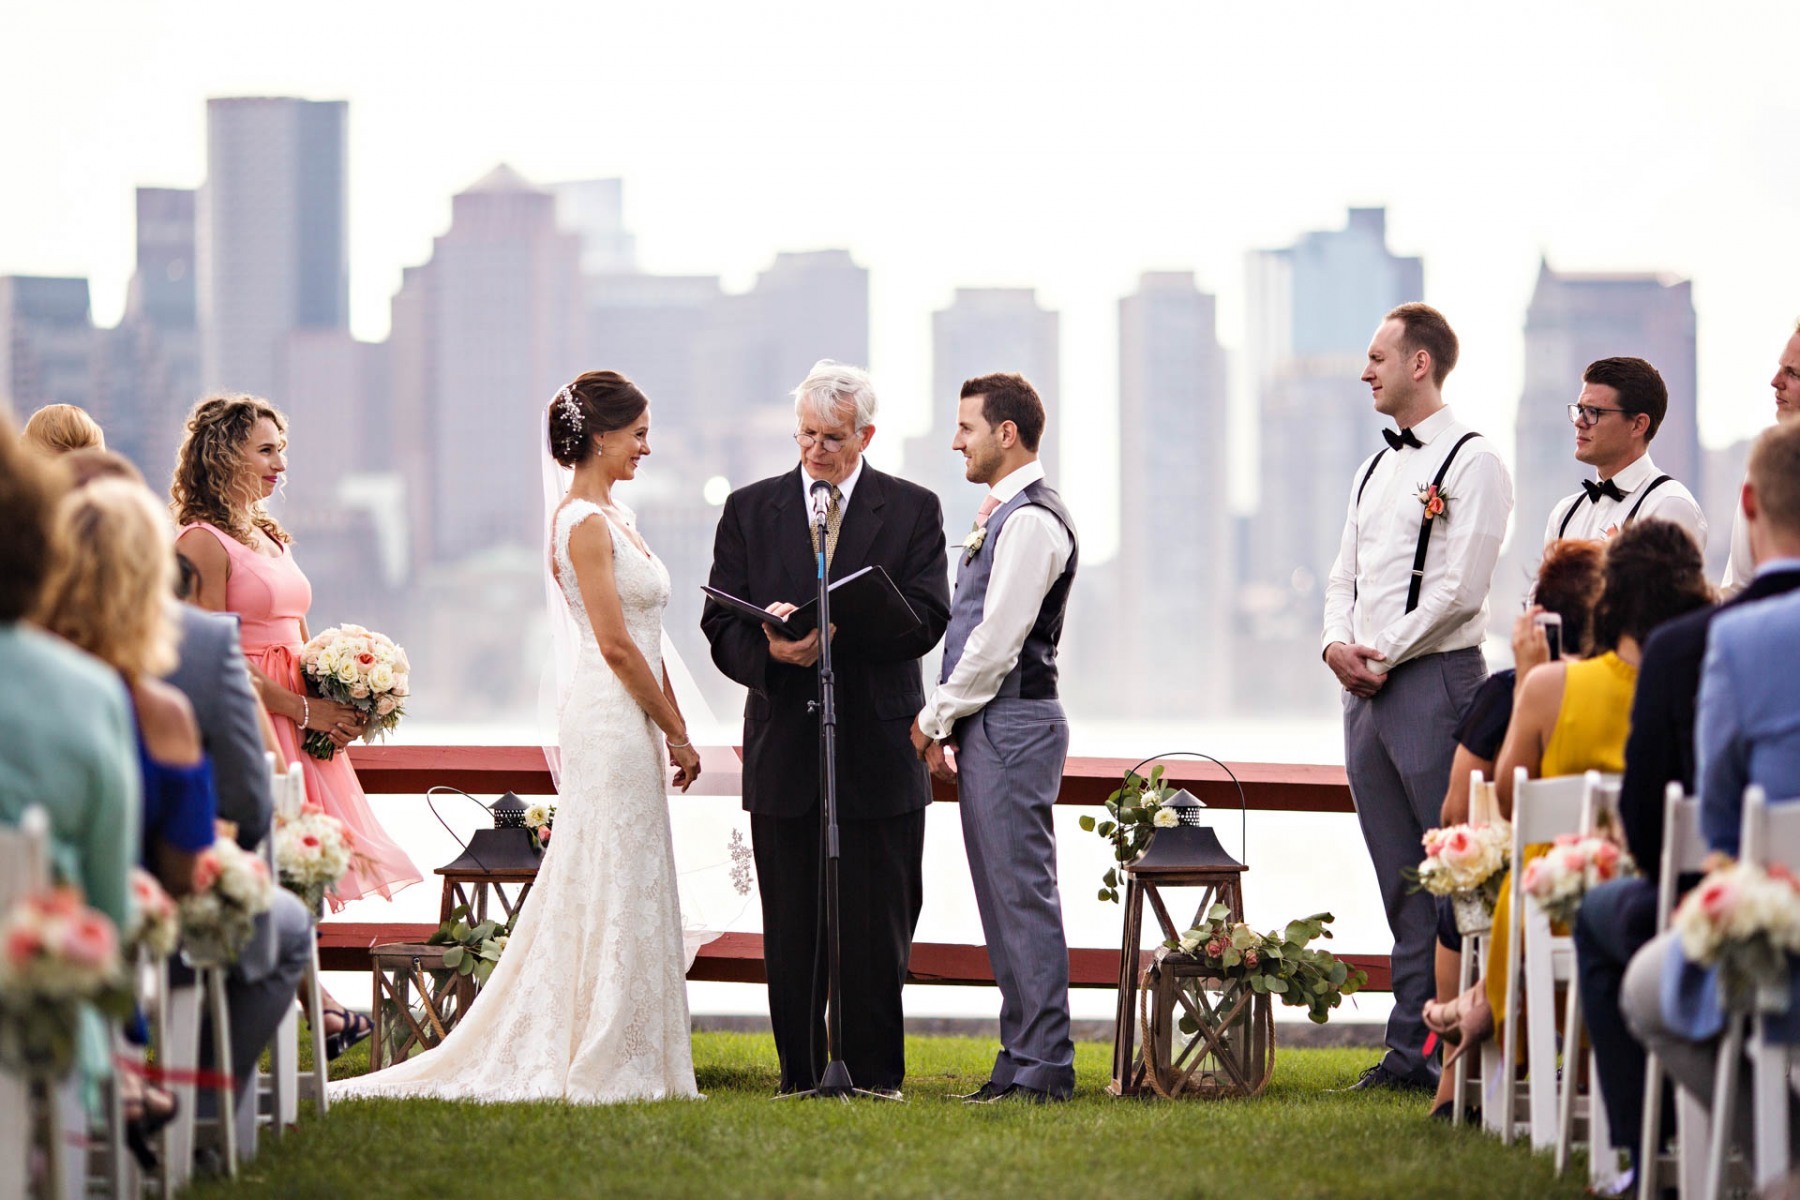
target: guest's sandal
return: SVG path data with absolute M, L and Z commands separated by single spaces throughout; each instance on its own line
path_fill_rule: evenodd
M 373 1029 L 372 1020 L 363 1014 L 345 1009 L 326 1006 L 323 1011 L 328 1016 L 336 1015 L 342 1022 L 340 1030 L 326 1034 L 327 1060 L 335 1060 L 352 1047 L 370 1036 Z

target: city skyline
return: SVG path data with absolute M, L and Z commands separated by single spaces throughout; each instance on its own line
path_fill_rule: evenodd
M 1189 270 L 1217 301 L 1220 343 L 1243 355 L 1245 255 L 1336 224 L 1346 208 L 1384 204 L 1395 252 L 1428 260 L 1427 292 L 1464 334 L 1465 356 L 1449 395 L 1474 424 L 1509 427 L 1524 386 L 1522 323 L 1541 256 L 1559 271 L 1663 271 L 1695 282 L 1702 441 L 1715 449 L 1768 423 L 1768 370 L 1798 301 L 1768 264 L 1800 177 L 1779 150 L 1799 111 L 1745 56 L 1751 47 L 1792 42 L 1800 14 L 1735 4 L 1699 28 L 1648 18 L 1643 5 L 1525 6 L 1495 17 L 1409 4 L 1192 12 L 1163 5 L 1093 20 L 1081 10 L 1001 4 L 958 14 L 952 38 L 925 11 L 875 15 L 797 4 L 770 15 L 720 6 L 698 21 L 659 11 L 604 13 L 547 3 L 517 38 L 492 39 L 484 9 L 399 3 L 376 10 L 326 3 L 285 14 L 203 2 L 176 8 L 79 1 L 0 16 L 0 98 L 18 112 L 55 95 L 57 121 L 13 122 L 0 135 L 0 158 L 18 184 L 0 198 L 0 264 L 15 274 L 86 275 L 103 325 L 120 313 L 130 264 L 132 184 L 196 185 L 204 173 L 203 103 L 208 96 L 278 93 L 349 101 L 351 326 L 364 341 L 383 335 L 402 267 L 420 264 L 448 223 L 448 198 L 503 161 L 535 180 L 622 176 L 640 265 L 657 274 L 715 274 L 737 292 L 779 251 L 840 245 L 871 271 L 871 357 L 890 415 L 877 460 L 930 421 L 930 318 L 960 287 L 1029 287 L 1062 318 L 1064 423 L 1100 429 L 1068 468 L 1071 499 L 1109 527 L 1116 488 L 1117 304 L 1145 269 Z M 1233 422 L 1234 462 L 1257 457 L 1240 380 Z M 1394 59 L 1398 36 L 1415 24 L 1435 34 L 1415 60 Z M 822 82 L 816 64 L 851 67 L 842 86 Z M 1256 481 L 1233 476 L 1236 507 L 1247 508 Z

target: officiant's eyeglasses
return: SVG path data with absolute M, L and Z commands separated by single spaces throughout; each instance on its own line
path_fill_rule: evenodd
M 1628 413 L 1624 409 L 1575 404 L 1568 404 L 1567 408 L 1571 422 L 1581 426 L 1591 426 L 1597 424 L 1605 413 Z
M 846 436 L 832 435 L 816 435 L 804 432 L 797 432 L 794 436 L 794 440 L 802 449 L 809 449 L 821 441 L 827 451 L 834 453 L 842 449 L 850 439 Z

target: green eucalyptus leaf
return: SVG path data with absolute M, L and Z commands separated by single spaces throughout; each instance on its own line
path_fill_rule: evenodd
M 1078 819 L 1078 823 L 1081 829 L 1085 831 L 1093 831 L 1096 827 L 1096 819 L 1090 814 L 1083 814 Z
M 1278 976 L 1263 978 L 1269 991 L 1279 994 L 1285 994 L 1288 990 L 1288 981 Z

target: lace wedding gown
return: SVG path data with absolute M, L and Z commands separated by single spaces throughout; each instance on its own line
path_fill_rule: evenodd
M 667 570 L 590 502 L 572 499 L 556 516 L 553 541 L 560 585 L 579 626 L 580 645 L 573 683 L 559 716 L 563 774 L 554 837 L 500 960 L 467 1014 L 439 1047 L 372 1075 L 331 1085 L 334 1097 L 432 1097 L 486 1102 L 556 1100 L 590 1104 L 698 1096 L 692 1064 L 683 932 L 665 793 L 664 755 L 659 732 L 601 656 L 576 581 L 567 546 L 574 526 L 593 516 L 605 521 L 612 537 L 615 581 L 630 636 L 660 679 L 661 617 L 671 592 Z

